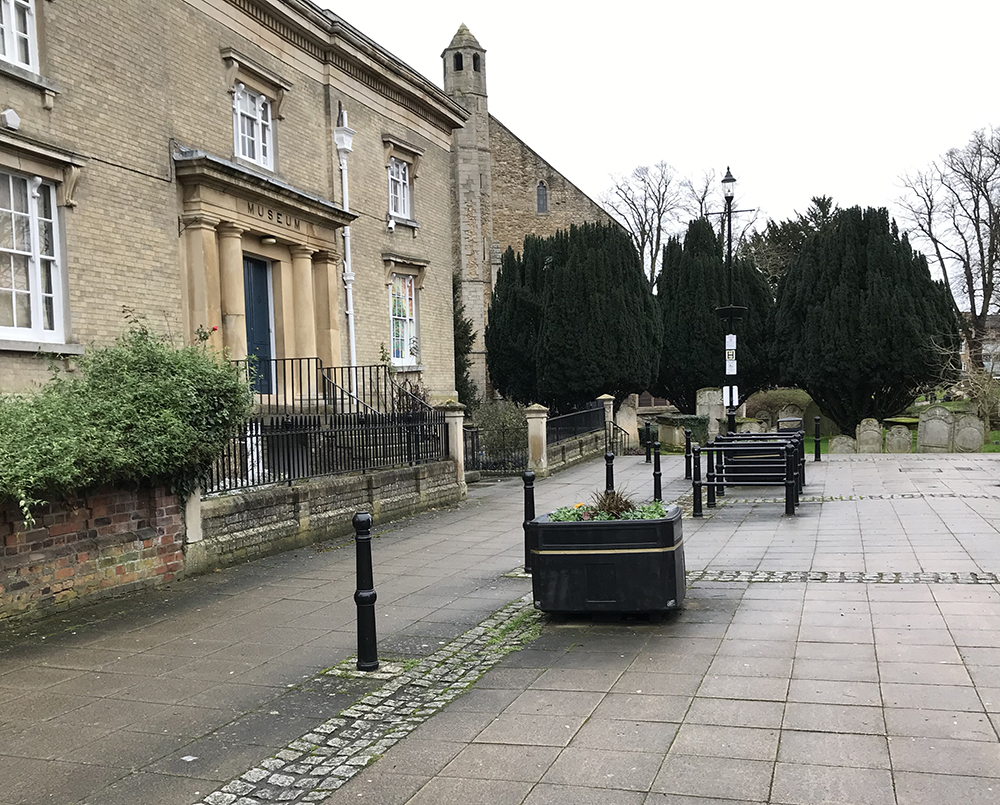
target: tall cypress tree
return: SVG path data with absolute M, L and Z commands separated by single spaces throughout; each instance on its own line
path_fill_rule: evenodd
M 728 325 L 714 311 L 728 303 L 727 277 L 722 242 L 706 218 L 691 221 L 683 241 L 676 237 L 670 239 L 664 249 L 663 269 L 657 281 L 657 297 L 663 324 L 663 348 L 655 391 L 668 399 L 684 413 L 695 413 L 697 390 L 704 387 L 719 387 L 725 383 L 725 337 Z M 772 307 L 772 299 L 765 280 L 748 259 L 733 258 L 733 304 L 748 307 L 744 317 L 733 324 L 738 344 L 738 386 L 743 399 L 771 382 L 769 319 Z
M 647 389 L 654 378 L 658 360 L 660 322 L 639 258 L 627 234 L 616 225 L 584 224 L 543 239 L 526 237 L 523 254 L 517 256 L 510 250 L 504 255 L 492 301 L 486 335 L 487 356 L 492 383 L 503 395 L 521 402 L 540 402 L 561 410 L 610 392 L 618 398 Z
M 944 286 L 932 280 L 924 256 L 914 251 L 884 209 L 854 207 L 840 212 L 833 223 L 810 238 L 779 285 L 775 316 L 775 348 L 785 378 L 809 392 L 822 411 L 850 435 L 865 416 L 880 419 L 897 414 L 912 402 L 921 387 L 953 377 L 957 369 L 958 329 Z

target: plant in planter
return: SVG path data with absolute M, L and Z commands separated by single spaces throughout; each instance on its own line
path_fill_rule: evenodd
M 680 506 L 665 506 L 659 501 L 638 505 L 620 492 L 608 491 L 596 495 L 592 503 L 564 507 L 525 523 L 525 534 L 532 557 L 533 596 L 535 607 L 546 612 L 660 612 L 681 607 L 685 592 L 685 570 Z

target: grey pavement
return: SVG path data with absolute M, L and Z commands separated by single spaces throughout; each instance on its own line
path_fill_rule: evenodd
M 707 805 L 717 802 L 926 804 L 946 798 L 994 804 L 1000 796 L 1000 573 L 1000 456 L 984 455 L 832 456 L 807 467 L 807 487 L 797 517 L 784 517 L 782 500 L 735 488 L 703 520 L 684 519 L 685 555 L 692 580 L 684 610 L 655 623 L 639 618 L 543 618 L 540 638 L 494 663 L 471 688 L 412 729 L 332 793 L 278 790 L 285 801 L 396 803 L 629 803 Z M 350 546 L 327 544 L 240 566 L 46 622 L 0 647 L 0 803 L 138 803 L 191 805 L 202 800 L 245 805 L 262 800 L 223 791 L 367 696 L 377 698 L 383 682 L 321 674 L 354 653 L 354 556 Z M 521 564 L 521 486 L 509 481 L 475 487 L 463 505 L 381 527 L 374 545 L 380 656 L 417 661 L 447 650 L 454 640 L 530 589 L 529 580 L 507 575 Z M 597 460 L 537 482 L 537 511 L 588 499 L 604 482 L 604 461 Z M 651 492 L 650 468 L 637 456 L 616 460 L 617 480 L 639 498 Z M 686 493 L 680 456 L 663 461 L 665 499 Z

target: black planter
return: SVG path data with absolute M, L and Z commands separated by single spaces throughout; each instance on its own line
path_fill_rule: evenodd
M 535 607 L 546 612 L 587 613 L 610 612 L 658 612 L 681 607 L 685 593 L 685 567 L 682 536 L 681 509 L 677 506 L 669 506 L 665 518 L 654 520 L 551 522 L 546 514 L 526 523 L 525 530 L 532 557 L 533 596 Z

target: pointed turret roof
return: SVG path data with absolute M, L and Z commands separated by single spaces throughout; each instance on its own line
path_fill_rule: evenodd
M 473 48 L 485 52 L 485 51 L 475 37 L 463 22 L 446 50 L 465 48 Z

